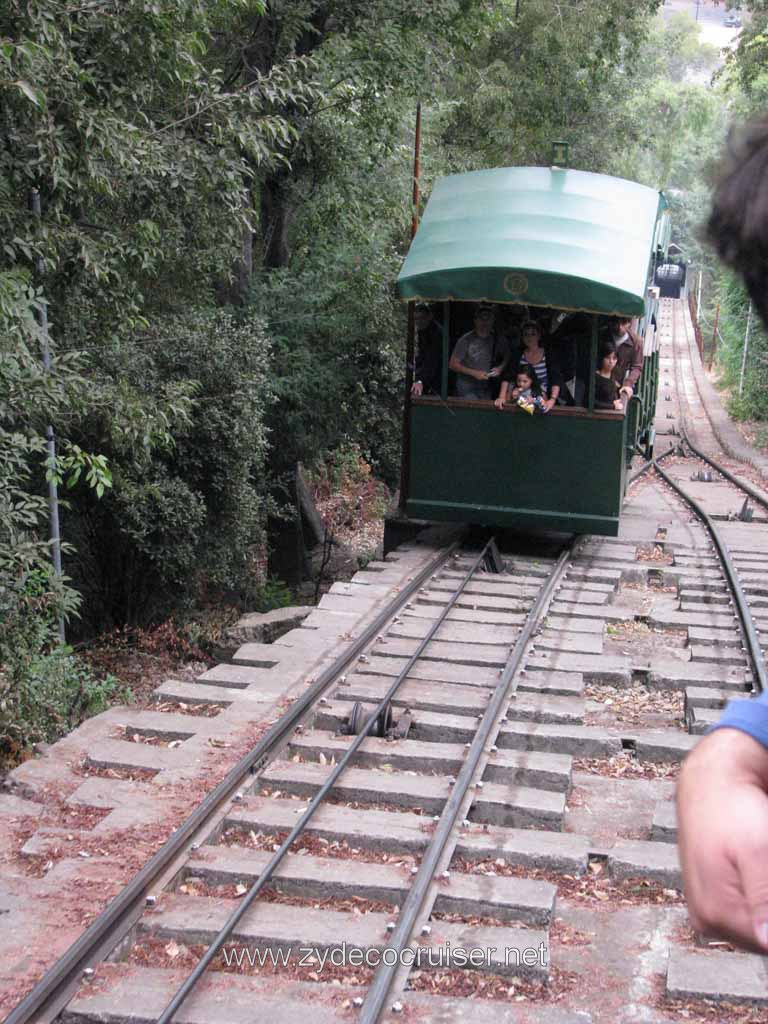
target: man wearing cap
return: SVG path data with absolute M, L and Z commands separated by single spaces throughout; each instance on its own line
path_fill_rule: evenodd
M 414 312 L 414 323 L 416 331 L 417 355 L 416 354 L 414 379 L 411 389 L 411 396 L 416 397 L 423 395 L 440 395 L 442 386 L 442 332 L 435 320 L 430 306 L 425 303 L 417 303 Z
M 487 304 L 481 304 L 476 308 L 473 330 L 463 335 L 457 342 L 448 367 L 457 375 L 456 384 L 456 393 L 458 397 L 472 399 L 489 400 L 493 398 L 493 382 L 498 378 L 505 367 L 509 357 L 508 347 L 504 339 L 496 339 L 493 332 L 494 320 L 494 308 Z

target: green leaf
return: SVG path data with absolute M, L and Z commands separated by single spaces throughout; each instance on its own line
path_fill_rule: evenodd
M 41 93 L 36 90 L 25 80 L 18 80 L 13 83 L 35 106 L 42 109 L 43 105 L 43 98 Z

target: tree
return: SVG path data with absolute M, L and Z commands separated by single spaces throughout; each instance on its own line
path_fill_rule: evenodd
M 633 52 L 646 20 L 659 6 L 658 0 L 629 4 L 614 0 L 598 4 L 563 5 L 552 0 L 538 0 L 517 5 L 507 1 L 494 6 L 494 22 L 486 41 L 474 48 L 471 60 L 446 90 L 450 106 L 443 140 L 451 163 L 458 168 L 524 164 L 547 164 L 554 138 L 571 142 L 571 164 L 584 169 L 603 170 L 615 147 L 628 144 L 637 128 L 624 114 L 621 98 L 632 91 Z
M 440 57 L 447 58 L 451 44 L 462 44 L 464 31 L 479 35 L 486 18 L 486 5 L 478 0 L 432 0 L 426 5 L 400 0 L 272 0 L 263 11 L 244 4 L 241 17 L 230 21 L 216 51 L 226 69 L 225 81 L 246 89 L 254 79 L 270 75 L 287 59 L 311 59 L 316 90 L 310 103 L 297 103 L 291 96 L 273 106 L 293 131 L 287 162 L 280 165 L 261 165 L 255 172 L 258 184 L 251 199 L 260 212 L 260 259 L 267 268 L 286 267 L 290 257 L 290 230 L 308 181 L 315 184 L 326 167 L 329 113 L 340 112 L 352 120 L 374 151 L 385 149 L 398 137 L 400 128 L 398 99 L 430 91 Z M 248 264 L 239 278 L 247 282 L 253 267 L 253 239 L 244 246 Z

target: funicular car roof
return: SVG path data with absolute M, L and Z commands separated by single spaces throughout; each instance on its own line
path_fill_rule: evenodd
M 576 170 L 535 167 L 517 167 L 471 172 L 438 179 L 397 281 L 398 293 L 402 299 L 432 302 L 449 300 L 518 303 L 605 314 L 642 315 L 657 217 L 666 204 L 662 195 L 653 189 L 628 180 Z

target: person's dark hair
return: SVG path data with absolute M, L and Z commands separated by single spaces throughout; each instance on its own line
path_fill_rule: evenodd
M 728 140 L 727 155 L 716 183 L 712 209 L 706 229 L 706 237 L 723 261 L 741 274 L 748 292 L 764 322 L 768 325 L 768 116 L 731 131 Z
M 541 324 L 537 321 L 532 319 L 527 319 L 522 323 L 521 328 L 521 333 L 523 333 L 528 329 L 532 328 L 537 330 L 537 331 L 541 336 L 543 332 Z
M 533 368 L 526 362 L 520 362 L 517 367 L 514 376 L 516 385 L 518 374 L 525 374 L 531 381 L 531 390 L 534 396 L 540 396 L 542 393 L 540 382 Z
M 610 339 L 603 339 L 598 347 L 597 360 L 597 369 L 600 370 L 606 357 L 611 354 L 615 354 L 617 350 L 615 342 Z

